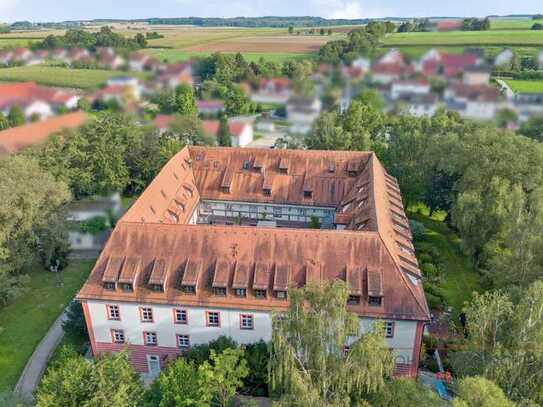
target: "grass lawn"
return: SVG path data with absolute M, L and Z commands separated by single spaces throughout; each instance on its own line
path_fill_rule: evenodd
M 418 207 L 409 209 L 408 217 L 424 224 L 426 228 L 426 233 L 424 237 L 424 241 L 420 243 L 421 246 L 428 245 L 433 247 L 439 251 L 441 264 L 444 270 L 444 277 L 443 282 L 439 286 L 443 293 L 449 306 L 453 307 L 455 312 L 459 312 L 463 308 L 464 302 L 471 299 L 472 291 L 480 291 L 480 277 L 467 257 L 463 254 L 460 244 L 460 238 L 442 221 L 442 217 L 438 216 L 429 217 L 424 209 L 422 214 L 416 211 Z
M 539 46 L 543 45 L 543 31 L 521 30 L 496 30 L 494 31 L 467 31 L 437 32 L 423 32 L 395 33 L 387 35 L 383 41 L 385 46 L 470 46 Z
M 145 78 L 145 73 L 124 72 L 104 70 L 84 69 L 73 69 L 61 67 L 36 65 L 34 66 L 28 66 L 4 68 L 0 68 L 0 81 L 34 81 L 43 85 L 73 88 L 90 89 L 97 88 L 106 82 L 111 77 L 128 75 Z
M 16 383 L 28 359 L 49 328 L 85 281 L 93 265 L 93 262 L 72 262 L 62 274 L 63 287 L 56 287 L 56 277 L 51 273 L 44 271 L 39 267 L 29 274 L 31 279 L 26 293 L 20 297 L 13 303 L 0 310 L 0 393 L 11 389 Z
M 496 19 L 491 21 L 491 30 L 529 30 L 536 23 L 542 23 L 543 25 L 543 20 L 521 19 Z
M 543 93 L 543 80 L 523 80 L 505 79 L 505 81 L 512 89 L 516 93 Z
M 205 52 L 187 51 L 179 49 L 154 48 L 149 48 L 143 52 L 145 52 L 162 61 L 165 60 L 172 62 L 186 61 L 194 57 L 203 57 L 211 55 L 213 52 Z M 242 53 L 246 60 L 250 62 L 258 62 L 260 58 L 264 58 L 265 60 L 280 63 L 289 60 L 312 59 L 316 59 L 317 55 L 313 53 L 257 53 L 245 52 L 247 53 Z

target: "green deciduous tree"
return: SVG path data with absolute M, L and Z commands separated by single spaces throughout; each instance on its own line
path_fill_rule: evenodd
M 11 127 L 14 127 L 22 125 L 25 123 L 25 118 L 22 109 L 18 106 L 13 106 L 9 111 L 8 116 L 7 118 L 9 122 Z
M 47 371 L 36 393 L 36 407 L 107 407 L 111 406 L 126 407 L 140 407 L 143 402 L 144 390 L 138 374 L 132 368 L 127 351 L 101 357 L 94 362 L 88 360 L 72 351 L 65 349 L 63 354 L 57 362 Z
M 208 393 L 214 394 L 217 404 L 222 407 L 227 407 L 230 403 L 232 398 L 243 384 L 243 380 L 249 373 L 243 350 L 227 348 L 222 353 L 218 354 L 213 350 L 211 350 L 210 361 L 206 361 L 200 366 L 198 370 L 202 380 L 202 387 L 206 389 Z
M 175 110 L 177 114 L 184 115 L 196 115 L 198 111 L 196 104 L 192 87 L 186 84 L 182 84 L 176 88 L 175 93 L 176 100 L 175 105 L 176 109 Z
M 514 407 L 517 405 L 507 398 L 502 390 L 495 384 L 491 381 L 481 377 L 467 377 L 469 378 L 462 379 L 459 384 L 457 398 L 454 399 L 452 403 L 453 407 Z
M 10 127 L 10 123 L 8 119 L 4 114 L 0 112 L 0 131 L 8 129 Z
M 273 329 L 270 364 L 270 386 L 273 393 L 281 397 L 286 402 L 295 402 L 301 406 L 347 406 L 363 401 L 366 395 L 381 390 L 385 385 L 385 378 L 392 374 L 393 366 L 393 358 L 384 341 L 383 326 L 376 322 L 372 331 L 365 333 L 359 338 L 359 319 L 346 309 L 348 290 L 344 282 L 336 281 L 318 285 L 309 285 L 301 289 L 289 289 L 290 302 L 288 311 L 281 315 L 273 318 Z M 345 353 L 345 347 L 348 343 L 351 348 Z
M 418 384 L 415 380 L 407 378 L 399 378 L 388 382 L 381 391 L 370 395 L 369 400 L 372 407 L 387 407 L 391 406 L 398 407 L 410 407 L 414 406 L 421 407 L 444 407 L 447 405 L 435 392 L 424 387 Z
M 504 392 L 506 396 L 514 401 L 539 404 L 543 401 L 543 281 L 537 281 L 527 288 L 513 295 L 508 295 L 501 292 L 490 292 L 480 295 L 475 295 L 471 304 L 465 309 L 466 315 L 468 336 L 460 351 L 453 353 L 451 359 L 455 371 L 462 375 L 479 375 L 496 383 Z
M 344 130 L 339 116 L 337 112 L 325 112 L 314 123 L 312 132 L 305 137 L 304 141 L 306 146 L 311 149 L 318 150 L 348 150 L 351 145 L 351 134 Z

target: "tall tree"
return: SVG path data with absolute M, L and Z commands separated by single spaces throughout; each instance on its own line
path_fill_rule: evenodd
M 217 142 L 219 146 L 231 147 L 232 146 L 232 142 L 228 121 L 226 115 L 222 115 L 220 119 L 219 126 L 219 128 L 217 138 Z
M 347 150 L 351 148 L 352 143 L 351 134 L 344 130 L 339 116 L 337 112 L 325 112 L 317 119 L 313 125 L 313 131 L 305 137 L 305 144 L 309 149 L 322 150 Z
M 10 123 L 8 119 L 1 111 L 0 114 L 0 131 L 8 129 L 10 127 Z
M 309 285 L 301 289 L 289 289 L 290 304 L 287 311 L 279 316 L 274 316 L 270 364 L 270 385 L 273 393 L 281 396 L 287 402 L 296 401 L 297 405 L 306 406 L 323 406 L 328 405 L 347 406 L 364 401 L 365 395 L 381 390 L 385 385 L 385 378 L 391 376 L 394 365 L 392 355 L 385 344 L 383 326 L 376 322 L 372 331 L 364 333 L 360 336 L 360 323 L 356 315 L 347 311 L 348 288 L 344 282 L 337 281 L 316 285 Z M 349 351 L 345 351 L 345 346 L 349 344 Z
M 193 115 L 197 114 L 198 110 L 196 104 L 192 87 L 186 84 L 182 84 L 176 88 L 175 94 L 176 96 L 176 113 L 183 115 Z

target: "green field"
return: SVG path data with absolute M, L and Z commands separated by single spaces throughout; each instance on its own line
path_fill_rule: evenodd
M 195 57 L 203 57 L 211 55 L 213 52 L 204 52 L 186 51 L 178 49 L 146 49 L 144 52 L 162 61 L 166 60 L 171 63 L 176 62 L 185 61 Z M 311 59 L 316 59 L 317 55 L 315 54 L 299 53 L 268 53 L 260 52 L 258 53 L 246 52 L 241 53 L 248 62 L 258 62 L 262 57 L 267 61 L 281 63 L 288 60 Z
M 543 80 L 524 80 L 504 79 L 506 83 L 510 86 L 515 93 L 543 93 Z
M 543 20 L 521 19 L 495 19 L 491 21 L 491 30 L 528 30 L 536 23 L 543 23 Z
M 87 277 L 93 264 L 89 262 L 73 262 L 61 274 L 63 283 L 62 287 L 57 287 L 55 275 L 45 271 L 39 267 L 29 274 L 31 279 L 26 293 L 11 304 L 0 310 L 0 393 L 10 389 L 15 385 L 28 359 L 49 328 L 76 293 Z
M 438 33 L 432 32 L 421 32 L 399 33 L 390 34 L 385 37 L 382 44 L 389 47 L 410 46 L 528 46 L 543 46 L 543 31 L 519 30 L 496 30 L 494 31 L 464 31 L 442 32 Z
M 145 78 L 145 74 L 131 72 L 123 73 L 125 72 L 103 70 L 85 69 L 73 69 L 61 67 L 36 65 L 34 66 L 29 66 L 5 68 L 0 68 L 0 81 L 34 81 L 43 85 L 73 88 L 90 89 L 97 88 L 104 83 L 110 78 L 116 76 L 127 75 Z

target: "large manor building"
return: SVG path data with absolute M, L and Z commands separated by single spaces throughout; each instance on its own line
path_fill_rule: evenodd
M 205 343 L 224 335 L 242 344 L 271 339 L 271 314 L 288 308 L 289 287 L 327 280 L 343 279 L 351 289 L 347 308 L 359 316 L 362 332 L 367 331 L 375 319 L 384 321 L 388 346 L 394 351 L 397 375 L 416 375 L 424 326 L 430 318 L 408 221 L 405 215 L 397 180 L 386 172 L 374 153 L 319 151 L 186 147 L 172 158 L 118 223 L 78 297 L 83 305 L 93 353 L 113 352 L 129 347 L 134 367 L 141 373 L 153 375 L 190 346 Z

